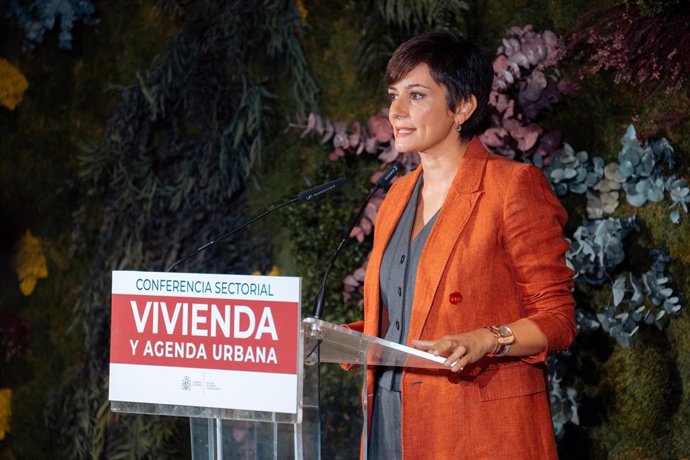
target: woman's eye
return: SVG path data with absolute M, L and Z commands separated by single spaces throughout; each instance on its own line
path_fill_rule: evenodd
M 424 94 L 417 92 L 411 92 L 410 94 L 410 98 L 414 100 L 422 99 L 424 96 Z
M 397 98 L 397 94 L 392 93 L 388 93 L 388 95 L 391 101 L 395 100 Z

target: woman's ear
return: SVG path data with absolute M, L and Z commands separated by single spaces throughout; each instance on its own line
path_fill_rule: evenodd
M 465 122 L 470 117 L 477 107 L 477 100 L 474 95 L 470 95 L 467 99 L 460 101 L 456 109 L 455 114 L 455 120 L 456 124 L 461 124 Z

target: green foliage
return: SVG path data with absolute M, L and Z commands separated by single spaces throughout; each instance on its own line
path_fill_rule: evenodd
M 45 45 L 21 57 L 23 33 L 13 20 L 0 19 L 0 54 L 16 63 L 31 83 L 21 108 L 11 113 L 0 109 L 0 255 L 3 262 L 16 237 L 28 227 L 45 239 L 50 275 L 30 299 L 19 296 L 13 272 L 0 272 L 0 307 L 29 321 L 28 350 L 18 362 L 0 368 L 0 385 L 13 387 L 13 430 L 0 445 L 0 458 L 41 458 L 69 445 L 62 457 L 172 458 L 186 455 L 187 420 L 111 414 L 107 408 L 103 363 L 107 362 L 107 279 L 99 275 L 115 267 L 156 268 L 197 245 L 215 229 L 241 221 L 241 192 L 222 199 L 214 210 L 193 208 L 191 223 L 182 220 L 202 195 L 211 198 L 211 184 L 234 180 L 229 165 L 225 177 L 209 166 L 215 151 L 218 166 L 223 149 L 227 166 L 236 161 L 239 190 L 244 189 L 242 170 L 248 163 L 263 189 L 250 197 L 251 214 L 307 186 L 343 175 L 360 178 L 338 198 L 311 203 L 270 218 L 254 232 L 258 239 L 270 234 L 281 272 L 305 276 L 304 311 L 309 313 L 322 268 L 364 191 L 375 164 L 321 163 L 328 151 L 287 140 L 270 120 L 310 99 L 275 99 L 271 94 L 291 95 L 295 81 L 314 90 L 305 65 L 291 65 L 302 60 L 295 35 L 303 34 L 309 68 L 321 87 L 322 110 L 331 118 L 364 120 L 384 102 L 380 73 L 392 49 L 412 32 L 384 15 L 395 8 L 419 30 L 451 21 L 433 19 L 434 3 L 444 9 L 460 2 L 304 0 L 309 13 L 303 33 L 297 28 L 295 13 L 277 2 L 158 0 L 161 13 L 154 12 L 151 0 L 133 0 L 125 2 L 97 2 L 99 25 L 75 28 L 74 49 L 70 54 Z M 562 383 L 578 390 L 581 426 L 567 425 L 561 458 L 687 458 L 690 452 L 690 321 L 687 308 L 662 331 L 643 325 L 637 347 L 621 351 L 602 330 L 580 336 L 565 364 L 573 367 Z M 688 177 L 690 91 L 687 84 L 671 98 L 652 88 L 617 85 L 603 72 L 580 80 L 581 90 L 538 121 L 547 129 L 559 128 L 577 151 L 585 150 L 608 161 L 616 160 L 621 132 L 633 121 L 642 139 L 666 137 L 673 143 L 679 163 L 674 174 Z M 589 10 L 622 3 L 543 0 L 468 0 L 470 14 L 453 14 L 451 26 L 493 51 L 507 27 L 520 23 L 565 34 Z M 690 218 L 672 225 L 664 202 L 637 209 L 622 203 L 613 216 L 636 214 L 642 230 L 626 242 L 625 251 L 633 265 L 648 260 L 648 248 L 664 247 L 672 257 L 668 270 L 679 290 L 690 294 Z M 324 366 L 325 458 L 355 458 L 359 437 L 359 375 Z M 213 6 L 235 8 L 241 21 L 228 41 L 242 46 L 246 60 L 237 70 L 224 63 L 198 97 L 184 92 L 199 84 L 202 63 L 188 57 L 197 49 L 213 62 L 225 62 L 226 54 L 213 45 L 213 35 L 230 33 L 211 26 L 202 50 L 203 18 Z M 356 298 L 348 307 L 341 302 L 341 281 L 352 268 L 361 265 L 366 247 L 349 244 L 330 279 L 325 319 L 336 322 L 360 318 Z M 237 149 L 234 135 L 212 131 L 213 114 L 221 114 L 216 127 L 228 128 L 237 105 L 221 107 L 208 94 L 219 85 L 241 93 L 243 72 L 250 94 L 242 108 L 245 114 L 260 113 L 259 129 L 246 124 Z M 133 112 L 121 105 L 119 115 L 132 115 L 106 131 L 115 137 L 91 146 L 83 158 L 90 187 L 75 187 L 79 139 L 101 139 L 115 102 L 114 85 L 131 85 L 138 70 L 141 84 L 126 89 L 126 102 L 138 107 Z M 247 258 L 228 254 L 236 248 L 231 245 L 186 269 L 217 266 L 246 268 Z M 593 311 L 611 301 L 610 290 L 581 287 L 577 304 Z M 75 203 L 86 205 L 80 214 L 84 246 L 72 255 L 67 252 Z M 683 2 L 672 0 L 628 0 L 650 15 Z M 252 151 L 249 131 L 263 135 L 264 171 L 257 170 L 258 147 L 241 161 L 233 153 Z M 82 285 L 78 325 L 67 332 L 78 287 Z M 168 92 L 156 82 L 175 75 L 193 78 L 188 86 L 176 79 Z M 584 214 L 583 200 L 564 199 L 571 216 Z M 356 57 L 362 35 L 381 44 Z M 225 220 L 194 236 L 209 216 L 224 215 Z M 290 35 L 290 43 L 268 54 L 266 42 L 280 43 L 282 34 Z M 275 27 L 255 27 L 250 23 L 264 12 Z M 131 220 L 141 215 L 157 216 L 149 229 Z M 356 73 L 357 61 L 370 58 L 366 79 Z M 192 38 L 192 18 L 199 27 L 191 43 L 179 43 L 178 32 Z M 572 62 L 563 72 L 574 77 L 582 63 Z M 58 388 L 60 392 L 45 410 L 46 396 Z M 243 102 L 221 91 L 225 103 Z M 568 225 L 571 232 L 580 222 L 572 216 Z M 262 252 L 256 264 L 269 264 Z M 157 53 L 157 67 L 146 68 Z M 155 186 L 147 185 L 147 177 L 156 177 Z M 113 214 L 126 207 L 128 212 L 116 218 Z M 167 124 L 175 119 L 177 134 Z M 81 362 L 65 371 L 81 355 Z
M 0 445 L 0 458 L 42 458 L 59 452 L 61 420 L 58 424 L 46 424 L 46 402 L 60 385 L 64 371 L 82 354 L 83 340 L 81 330 L 70 329 L 77 288 L 86 272 L 85 258 L 73 258 L 69 253 L 72 215 L 81 196 L 75 188 L 77 139 L 99 137 L 112 108 L 113 96 L 112 85 L 132 80 L 137 69 L 149 61 L 166 37 L 168 25 L 160 18 L 146 16 L 145 0 L 128 1 L 126 8 L 99 9 L 98 16 L 104 21 L 96 27 L 75 27 L 74 50 L 67 52 L 52 45 L 40 46 L 27 55 L 22 54 L 23 33 L 12 18 L 0 17 L 0 55 L 16 63 L 30 82 L 30 89 L 20 107 L 12 112 L 0 108 L 0 223 L 0 310 L 16 313 L 31 326 L 25 337 L 27 349 L 18 362 L 8 365 L 0 364 L 0 388 L 10 387 L 13 392 L 12 432 Z M 16 275 L 10 270 L 7 258 L 18 236 L 28 228 L 43 239 L 50 276 L 41 282 L 30 298 L 22 296 L 17 288 Z M 57 39 L 57 34 L 46 38 L 50 43 Z M 72 414 L 71 408 L 61 414 Z
M 435 29 L 452 30 L 456 32 L 461 32 L 465 30 L 465 16 L 469 9 L 468 4 L 463 1 L 410 0 L 367 0 L 359 3 L 359 8 L 365 13 L 362 29 L 361 43 L 359 47 L 356 60 L 358 69 L 361 75 L 368 77 L 382 75 L 389 57 L 398 45 L 412 36 Z
M 469 0 L 471 14 L 467 15 L 468 36 L 491 52 L 497 45 L 498 39 L 503 36 L 508 28 L 515 25 L 532 25 L 535 30 L 553 30 L 556 34 L 561 35 L 571 30 L 576 20 L 595 6 L 594 2 L 580 1 L 546 0 L 512 0 L 509 5 L 503 0 Z M 618 0 L 601 0 L 597 4 L 607 4 L 616 2 Z
M 398 27 L 413 34 L 418 34 L 429 28 L 450 29 L 455 29 L 458 24 L 458 19 L 470 8 L 465 1 L 443 2 L 431 0 L 377 0 L 373 4 L 379 14 L 387 23 Z
M 681 399 L 676 375 L 663 338 L 650 329 L 641 334 L 639 345 L 628 349 L 617 348 L 607 362 L 600 391 L 606 392 L 609 396 L 609 424 L 591 430 L 593 437 L 603 444 L 611 458 L 659 458 L 660 452 L 667 452 L 663 457 L 672 457 L 673 448 L 668 442 L 668 435 L 673 429 L 673 416 L 680 408 L 679 403 Z
M 643 16 L 653 16 L 658 15 L 668 10 L 671 10 L 682 3 L 682 0 L 624 0 L 625 5 L 628 7 L 632 7 L 637 6 Z
M 98 22 L 92 17 L 96 7 L 88 0 L 32 0 L 28 6 L 16 0 L 5 0 L 0 3 L 0 8 L 5 9 L 5 16 L 15 16 L 19 24 L 25 31 L 24 47 L 25 51 L 33 50 L 38 44 L 42 43 L 45 33 L 53 29 L 56 23 L 60 22 L 59 47 L 65 49 L 72 49 L 72 31 L 74 23 L 83 22 L 87 24 L 92 24 Z
M 83 146 L 79 169 L 84 198 L 75 216 L 75 254 L 92 251 L 92 272 L 83 282 L 75 311 L 75 323 L 85 331 L 84 363 L 66 373 L 61 393 L 54 403 L 52 412 L 62 414 L 61 432 L 69 458 L 133 456 L 156 458 L 166 456 L 179 432 L 176 419 L 117 416 L 107 410 L 106 382 L 109 344 L 109 305 L 110 271 L 117 269 L 163 269 L 181 256 L 243 222 L 244 189 L 252 165 L 262 151 L 272 115 L 273 91 L 272 76 L 288 78 L 292 83 L 294 107 L 314 108 L 315 87 L 306 67 L 297 36 L 299 30 L 295 8 L 283 2 L 267 0 L 259 7 L 253 2 L 191 2 L 183 17 L 181 30 L 138 78 L 138 84 L 124 89 L 121 101 L 108 123 L 103 143 Z M 184 266 L 184 270 L 238 273 L 268 268 L 269 247 L 239 235 L 235 239 L 204 252 Z M 74 407 L 78 410 L 64 413 L 63 408 Z
M 668 329 L 669 347 L 668 354 L 673 364 L 672 371 L 677 379 L 673 383 L 680 386 L 677 390 L 679 394 L 677 402 L 677 407 L 668 423 L 672 428 L 669 437 L 669 444 L 675 457 L 687 456 L 690 451 L 690 425 L 688 421 L 690 417 L 690 336 L 686 333 L 690 325 L 690 315 L 686 314 L 670 325 Z M 688 279 L 688 271 L 686 266 L 686 279 Z

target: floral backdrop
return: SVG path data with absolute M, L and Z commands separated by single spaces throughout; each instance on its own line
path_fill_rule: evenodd
M 389 163 L 399 159 L 409 171 L 420 162 L 415 152 L 399 153 L 392 147 L 381 77 L 387 58 L 404 38 L 438 27 L 469 36 L 495 57 L 490 119 L 480 140 L 497 154 L 539 166 L 569 212 L 567 261 L 576 273 L 578 337 L 570 350 L 549 360 L 549 377 L 553 418 L 562 458 L 684 458 L 690 455 L 690 321 L 685 304 L 690 287 L 688 229 L 689 82 L 690 6 L 681 0 L 523 2 L 407 0 L 226 2 L 218 0 L 136 0 L 125 4 L 78 0 L 0 0 L 0 284 L 0 458 L 41 458 L 49 451 L 68 458 L 187 458 L 189 450 L 188 420 L 111 413 L 107 398 L 109 322 L 109 272 L 115 269 L 160 269 L 180 255 L 302 189 L 344 175 L 352 184 L 327 199 L 278 212 L 256 228 L 191 261 L 183 270 L 302 275 L 305 315 L 311 310 L 324 265 L 362 197 Z M 377 211 L 385 192 L 380 190 L 369 204 L 330 276 L 324 319 L 342 323 L 361 317 L 361 287 Z M 358 377 L 325 365 L 322 380 L 324 454 L 331 458 L 355 458 L 359 426 Z

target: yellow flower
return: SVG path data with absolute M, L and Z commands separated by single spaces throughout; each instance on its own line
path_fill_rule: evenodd
M 307 17 L 308 15 L 308 11 L 305 5 L 304 4 L 303 0 L 296 0 L 296 7 L 299 13 L 302 23 L 306 22 Z
M 43 251 L 41 239 L 33 236 L 29 230 L 25 234 L 20 240 L 13 261 L 13 268 L 17 273 L 20 283 L 20 290 L 26 296 L 31 295 L 39 278 L 47 278 L 48 274 L 46 258 Z
M 24 93 L 28 87 L 28 82 L 22 73 L 6 60 L 0 57 L 0 104 L 12 111 L 21 101 Z
M 273 265 L 270 271 L 265 274 L 265 276 L 277 276 L 281 273 L 280 272 L 277 266 Z M 261 271 L 260 270 L 256 270 L 252 272 L 251 273 L 252 276 L 258 276 L 262 275 Z
M 0 442 L 5 438 L 6 433 L 10 431 L 11 409 L 11 401 L 12 391 L 8 388 L 0 389 Z

